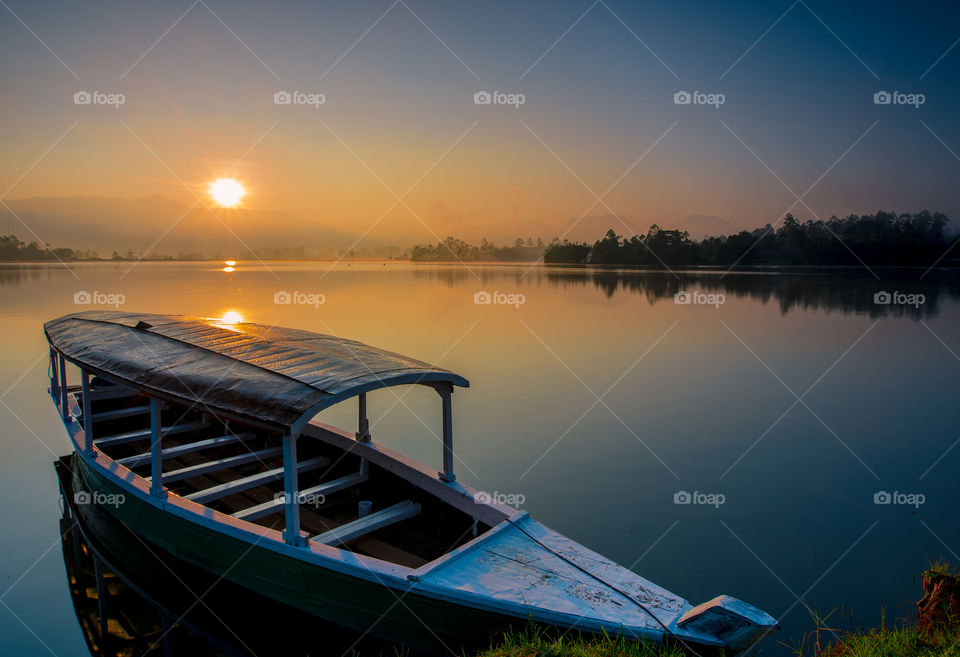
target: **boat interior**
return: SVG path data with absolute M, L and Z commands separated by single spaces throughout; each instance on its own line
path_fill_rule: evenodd
M 326 441 L 304 434 L 297 444 L 300 523 L 301 535 L 307 540 L 322 543 L 410 568 L 421 567 L 488 531 L 492 527 L 390 471 Z M 170 493 L 241 520 L 277 530 L 284 529 L 285 500 L 282 435 L 217 417 L 201 409 L 163 402 L 160 413 L 162 442 L 161 451 L 163 487 Z M 89 404 L 95 449 L 145 479 L 151 480 L 151 399 L 134 389 L 93 376 L 89 390 Z M 79 411 L 84 408 L 81 388 L 70 386 Z

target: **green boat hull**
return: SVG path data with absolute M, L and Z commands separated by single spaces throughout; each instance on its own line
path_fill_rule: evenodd
M 116 505 L 77 505 L 77 512 L 92 533 L 116 532 L 114 521 L 123 524 L 135 535 L 174 557 L 247 589 L 340 626 L 427 652 L 458 653 L 465 649 L 488 646 L 492 638 L 502 631 L 526 626 L 527 621 L 437 600 L 413 592 L 397 591 L 379 583 L 357 578 L 284 555 L 262 546 L 243 541 L 169 513 L 125 491 L 82 458 L 75 457 L 73 489 L 103 496 L 123 495 L 123 503 Z

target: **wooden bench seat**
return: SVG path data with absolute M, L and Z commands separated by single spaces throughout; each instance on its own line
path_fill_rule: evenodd
M 419 514 L 421 509 L 420 504 L 406 500 L 342 525 L 311 538 L 311 541 L 328 545 L 337 545 L 347 543 L 355 539 L 385 527 L 415 516 Z
M 300 498 L 325 496 L 333 493 L 362 483 L 367 480 L 367 473 L 358 472 L 307 488 L 299 491 Z M 252 521 L 282 510 L 285 503 L 285 496 L 278 496 L 274 499 L 232 514 L 235 518 Z
M 186 499 L 202 504 L 208 503 L 229 495 L 266 484 L 283 478 L 284 470 L 283 466 L 258 473 L 195 492 L 185 496 Z M 297 472 L 303 472 L 320 467 L 329 463 L 331 459 L 320 456 L 298 463 Z

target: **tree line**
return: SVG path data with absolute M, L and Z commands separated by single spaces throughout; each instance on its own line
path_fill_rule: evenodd
M 898 214 L 881 212 L 877 214 L 801 222 L 788 213 L 778 229 L 768 224 L 764 227 L 731 235 L 692 240 L 687 231 L 662 229 L 654 223 L 646 234 L 624 238 L 611 229 L 603 238 L 593 243 L 554 240 L 542 255 L 546 263 L 633 265 L 654 267 L 673 266 L 707 266 L 796 265 L 845 266 L 863 264 L 927 266 L 938 260 L 960 237 L 947 238 L 945 229 L 949 220 L 944 214 L 925 212 Z
M 38 261 L 75 260 L 81 255 L 86 255 L 69 248 L 51 248 L 47 245 L 42 245 L 36 241 L 25 243 L 13 235 L 0 236 L 0 261 Z
M 52 247 L 48 244 L 42 246 L 38 241 L 24 242 L 13 234 L 0 237 L 0 261 L 23 261 L 27 262 L 50 261 L 108 260 L 117 261 L 130 261 L 141 259 L 131 248 L 124 253 L 114 251 L 109 258 L 101 257 L 96 250 L 83 250 L 64 247 Z M 181 252 L 176 256 L 161 254 L 152 254 L 149 260 L 200 260 L 208 258 L 200 253 Z M 219 258 L 220 254 L 216 254 L 213 258 Z
M 518 237 L 513 246 L 499 247 L 483 239 L 479 246 L 469 244 L 453 237 L 449 237 L 433 245 L 415 245 L 409 254 L 409 258 L 414 261 L 449 261 L 453 260 L 472 261 L 502 261 L 525 262 L 538 260 L 544 253 L 546 247 L 540 238 L 535 241 L 531 238 L 524 240 Z
M 414 261 L 478 261 L 531 262 L 542 258 L 546 263 L 569 264 L 631 265 L 650 267 L 795 265 L 854 266 L 864 263 L 869 265 L 930 266 L 949 251 L 953 259 L 943 258 L 940 264 L 956 264 L 960 249 L 952 250 L 960 236 L 947 237 L 946 230 L 949 220 L 944 214 L 924 211 L 912 214 L 879 213 L 801 222 L 788 213 L 777 229 L 771 225 L 730 235 L 693 240 L 686 231 L 659 228 L 655 223 L 645 234 L 624 238 L 612 229 L 592 244 L 555 239 L 547 246 L 539 239 L 517 239 L 513 245 L 498 246 L 483 239 L 478 246 L 450 236 L 435 244 L 418 244 L 402 256 Z M 13 235 L 0 236 L 0 261 L 102 260 L 95 251 L 82 251 L 69 248 L 53 248 L 35 241 L 25 243 Z M 307 257 L 302 247 L 294 249 L 264 249 L 265 257 L 302 259 Z M 204 260 L 200 253 L 180 253 L 177 257 L 152 253 L 150 260 Z M 131 260 L 137 258 L 131 249 L 124 256 L 114 251 L 109 260 Z

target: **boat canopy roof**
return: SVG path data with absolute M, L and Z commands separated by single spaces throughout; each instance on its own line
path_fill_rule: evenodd
M 90 311 L 62 316 L 43 325 L 50 345 L 68 360 L 88 371 L 155 396 L 193 405 L 282 432 L 300 430 L 316 413 L 341 401 L 375 389 L 404 384 L 446 384 L 468 387 L 468 380 L 457 374 L 402 355 L 351 340 L 302 330 L 247 323 L 225 324 L 216 319 L 113 311 Z

